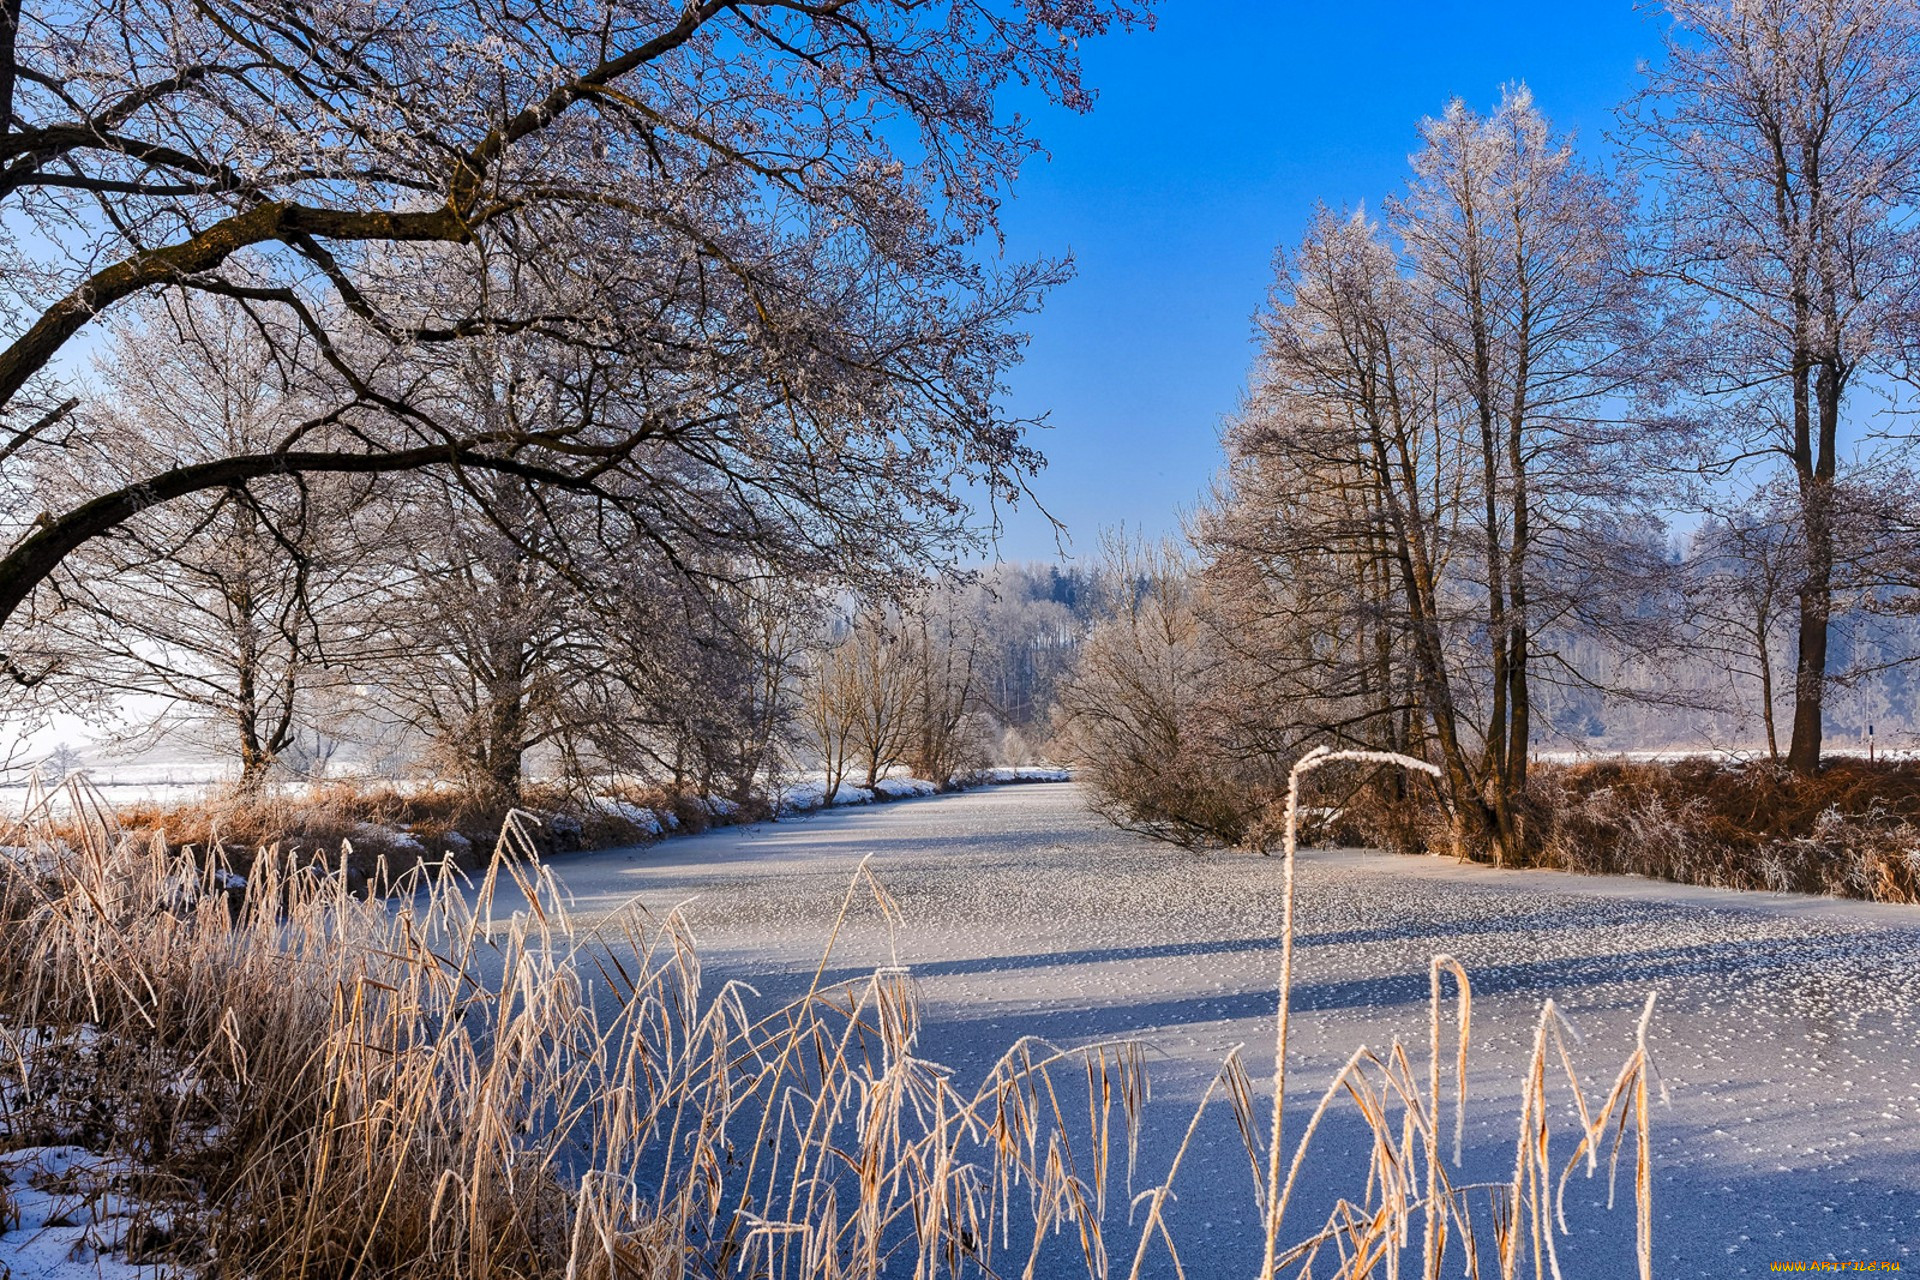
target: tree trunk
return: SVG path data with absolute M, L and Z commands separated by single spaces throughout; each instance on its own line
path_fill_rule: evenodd
M 1816 480 L 1803 500 L 1806 546 L 1805 574 L 1798 593 L 1798 628 L 1795 669 L 1795 703 L 1787 759 L 1788 768 L 1806 775 L 1819 769 L 1822 754 L 1824 701 L 1829 651 L 1833 560 L 1829 486 Z
M 1485 571 L 1487 591 L 1487 631 L 1491 661 L 1489 717 L 1484 738 L 1488 795 L 1482 797 L 1492 818 L 1489 834 L 1496 866 L 1509 862 L 1513 843 L 1508 743 L 1511 687 L 1509 664 L 1510 622 L 1507 552 L 1502 543 L 1499 509 L 1501 466 L 1495 426 L 1495 409 L 1491 363 L 1491 341 L 1477 251 L 1478 233 L 1470 228 L 1469 309 L 1473 348 L 1473 395 L 1476 402 L 1481 449 Z M 1472 228 L 1472 208 L 1465 210 Z
M 521 801 L 524 752 L 525 713 L 523 703 L 523 683 L 517 679 L 506 679 L 489 686 L 489 704 L 487 712 L 487 740 L 484 746 L 485 781 L 491 802 L 505 808 L 517 807 Z
M 1824 696 L 1827 682 L 1835 558 L 1834 535 L 1834 483 L 1837 467 L 1837 427 L 1844 375 L 1831 358 L 1819 364 L 1813 386 L 1818 435 L 1817 444 L 1803 428 L 1794 459 L 1800 472 L 1805 564 L 1798 595 L 1798 629 L 1795 672 L 1795 708 L 1787 759 L 1788 767 L 1798 774 L 1812 774 L 1820 767 L 1823 742 Z M 1796 410 L 1804 418 L 1805 378 L 1796 382 Z
M 243 713 L 239 725 L 239 744 L 242 769 L 238 785 L 240 792 L 246 795 L 256 794 L 263 788 L 274 762 L 274 756 L 260 741 L 257 726 L 251 716 Z
M 261 728 L 260 654 L 255 642 L 256 610 L 254 596 L 245 581 L 230 587 L 224 594 L 237 632 L 235 700 L 235 714 L 242 771 L 239 786 L 242 793 L 253 794 L 260 790 L 273 763 L 273 751 L 262 741 Z M 237 534 L 244 540 L 256 532 L 244 507 L 238 507 Z
M 1522 826 L 1520 801 L 1527 784 L 1531 727 L 1529 673 L 1530 632 L 1527 615 L 1532 525 L 1525 439 L 1528 410 L 1527 390 L 1531 367 L 1531 322 L 1530 293 L 1523 284 L 1523 306 L 1514 394 L 1507 425 L 1507 465 L 1509 473 L 1512 531 L 1508 567 L 1509 603 L 1506 635 L 1495 640 L 1495 647 L 1506 646 L 1505 668 L 1508 681 L 1505 768 L 1499 779 L 1501 789 L 1497 801 L 1503 811 L 1501 826 L 1510 842 L 1505 857 L 1519 860 L 1528 854 L 1529 833 Z
M 1458 721 L 1442 637 L 1438 574 L 1428 544 L 1419 503 L 1419 476 L 1408 447 L 1406 430 L 1397 424 L 1390 434 L 1377 415 L 1368 415 L 1369 445 L 1388 519 L 1405 597 L 1415 665 L 1425 696 L 1427 714 L 1440 753 L 1446 794 L 1451 807 L 1452 848 L 1457 857 L 1468 857 L 1480 840 L 1492 841 L 1496 825 L 1460 744 Z
M 17 40 L 23 5 L 22 0 L 5 0 L 0 6 L 0 136 L 13 133 L 14 114 L 13 107 L 17 74 Z
M 1777 764 L 1780 760 L 1774 699 L 1774 682 L 1772 656 L 1770 650 L 1770 635 L 1769 614 L 1764 609 L 1757 616 L 1755 634 L 1756 652 L 1758 657 L 1763 721 L 1770 761 Z

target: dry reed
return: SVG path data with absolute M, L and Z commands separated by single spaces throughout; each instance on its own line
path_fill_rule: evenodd
M 109 811 L 76 783 L 67 800 L 81 837 L 63 842 L 31 823 L 0 837 L 0 942 L 14 958 L 0 979 L 0 1067 L 25 1081 L 0 1146 L 33 1141 L 26 1111 L 54 1096 L 92 1098 L 102 1119 L 91 1140 L 129 1156 L 134 1195 L 176 1208 L 159 1251 L 209 1276 L 595 1280 L 734 1275 L 805 1278 L 1059 1275 L 1062 1250 L 1090 1277 L 1115 1273 L 1116 1183 L 1134 1184 L 1147 1085 L 1140 1045 L 1015 1042 L 973 1086 L 918 1053 L 920 1018 L 909 971 L 894 965 L 845 983 L 825 978 L 843 928 L 862 900 L 896 923 L 894 902 L 866 866 L 853 881 L 806 993 L 771 1012 L 740 982 L 708 991 L 685 920 L 632 906 L 591 933 L 577 929 L 523 817 L 510 818 L 485 869 L 470 883 L 450 866 L 377 877 L 372 896 L 269 848 L 255 855 L 244 895 L 221 892 L 223 867 L 119 832 Z M 1285 1162 L 1279 1140 L 1285 1092 L 1276 1088 L 1267 1142 L 1258 1134 L 1253 1086 L 1236 1051 L 1215 1076 L 1161 1180 L 1129 1201 L 1129 1277 L 1147 1275 L 1159 1249 L 1181 1267 L 1166 1211 L 1182 1164 L 1215 1098 L 1232 1107 L 1271 1247 L 1262 1274 L 1307 1273 L 1330 1255 L 1340 1276 L 1436 1276 L 1449 1258 L 1471 1275 L 1557 1275 L 1562 1188 L 1579 1162 L 1592 1171 L 1611 1127 L 1614 1161 L 1633 1129 L 1642 1277 L 1650 1274 L 1646 1023 L 1610 1094 L 1595 1108 L 1581 1096 L 1556 1008 L 1543 1010 L 1526 1079 L 1512 1179 L 1494 1184 L 1454 1184 L 1443 1148 L 1443 975 L 1458 989 L 1452 1165 L 1460 1161 L 1471 1003 L 1466 971 L 1444 955 L 1433 962 L 1430 1055 L 1423 1078 L 1402 1047 L 1355 1053 L 1327 1088 Z M 1374 1134 L 1363 1190 L 1291 1247 L 1278 1239 L 1310 1143 L 1342 1095 Z M 1553 1062 L 1564 1065 L 1582 1120 L 1563 1168 L 1550 1161 L 1547 1091 Z M 57 1060 L 33 1048 L 83 1029 L 93 1049 Z M 1488 1202 L 1492 1235 L 1477 1240 L 1470 1201 Z M 1285 1028 L 1292 969 L 1284 960 L 1279 1011 Z

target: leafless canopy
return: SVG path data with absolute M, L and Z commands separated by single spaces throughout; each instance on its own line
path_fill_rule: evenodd
M 789 570 L 892 561 L 958 535 L 963 514 L 950 485 L 967 476 L 1010 499 L 1039 460 L 993 398 L 1019 343 L 1012 326 L 1062 270 L 1053 263 L 1000 265 L 988 252 L 998 201 L 1035 142 L 994 100 L 1009 79 L 1035 84 L 1066 107 L 1085 109 L 1075 42 L 1140 14 L 1130 3 L 920 4 L 899 0 L 626 0 L 495 6 L 460 0 L 404 0 L 375 7 L 348 0 L 120 0 L 32 7 L 10 0 L 0 30 L 0 198 L 6 334 L 0 352 L 0 475 L 16 516 L 0 566 L 0 620 L 12 617 L 67 554 L 154 503 L 285 473 L 486 472 L 588 495 L 632 536 L 671 550 L 684 537 L 735 539 Z M 34 483 L 33 454 L 73 442 L 70 345 L 94 322 L 142 293 L 182 288 L 241 301 L 263 326 L 302 329 L 317 360 L 273 372 L 312 399 L 312 411 L 264 448 L 164 466 L 115 489 L 55 494 Z M 471 416 L 437 389 L 472 348 L 502 371 L 537 366 L 552 391 L 537 417 Z
M 1820 764 L 1836 594 L 1849 588 L 1847 470 L 1842 457 L 1842 422 L 1861 375 L 1907 373 L 1903 336 L 1911 328 L 1920 276 L 1911 212 L 1920 183 L 1920 13 L 1909 0 L 1668 0 L 1674 23 L 1663 64 L 1627 112 L 1635 147 L 1661 177 L 1661 197 L 1651 218 L 1651 265 L 1699 308 L 1702 324 L 1686 370 L 1694 387 L 1732 410 L 1740 428 L 1732 456 L 1775 455 L 1793 478 L 1796 513 L 1794 708 L 1787 762 L 1804 773 Z

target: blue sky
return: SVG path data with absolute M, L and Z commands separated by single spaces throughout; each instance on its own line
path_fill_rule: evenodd
M 1204 491 L 1219 460 L 1217 430 L 1240 396 L 1252 351 L 1252 319 L 1270 285 L 1272 252 L 1298 235 L 1313 204 L 1373 206 L 1401 184 L 1419 121 L 1457 95 L 1489 108 L 1505 82 L 1526 80 L 1543 109 L 1590 153 L 1605 152 L 1614 107 L 1638 86 L 1637 63 L 1657 54 L 1664 20 L 1627 0 L 1456 3 L 1374 0 L 1312 5 L 1288 0 L 1162 0 L 1156 29 L 1103 39 L 1085 49 L 1088 78 L 1101 97 L 1089 116 L 1042 109 L 1036 127 L 1052 158 L 1028 166 L 1003 219 L 1011 255 L 1073 254 L 1079 272 L 1034 321 L 1027 361 L 1012 377 L 1014 411 L 1049 415 L 1051 427 L 1034 437 L 1051 462 L 1034 488 L 1069 530 L 1076 559 L 1096 554 L 1099 528 L 1123 523 L 1152 535 L 1171 531 Z M 1053 538 L 1036 514 L 1023 510 L 1010 515 L 998 552 L 1007 559 L 1053 559 Z

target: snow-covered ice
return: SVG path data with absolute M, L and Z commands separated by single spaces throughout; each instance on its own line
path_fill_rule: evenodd
M 1541 1002 L 1552 996 L 1585 1033 L 1576 1051 L 1591 1096 L 1624 1061 L 1644 994 L 1659 992 L 1650 1041 L 1672 1102 L 1653 1113 L 1656 1275 L 1667 1277 L 1761 1274 L 1772 1259 L 1920 1260 L 1920 908 L 1755 894 L 1545 872 L 1510 872 L 1356 851 L 1308 851 L 1301 866 L 1294 1076 L 1314 1096 L 1356 1045 L 1425 1047 L 1428 958 L 1439 950 L 1460 957 L 1474 979 L 1474 1051 L 1466 1177 L 1498 1179 L 1511 1170 L 1519 1081 Z M 833 971 L 849 976 L 896 956 L 914 969 L 927 1011 L 922 1052 L 972 1075 L 1021 1033 L 1070 1042 L 1137 1035 L 1149 1045 L 1154 1087 L 1137 1189 L 1157 1178 L 1200 1090 L 1228 1048 L 1242 1043 L 1255 1081 L 1270 1073 L 1281 861 L 1242 854 L 1192 855 L 1114 830 L 1086 810 L 1077 786 L 995 787 L 927 803 L 835 810 L 796 822 L 731 828 L 646 848 L 573 855 L 554 863 L 583 920 L 636 896 L 657 910 L 684 902 L 703 945 L 708 984 L 745 976 L 772 1002 L 803 990 L 855 868 L 866 854 L 905 915 L 895 938 L 870 907 L 844 932 Z M 1252 1273 L 1256 1230 L 1246 1156 L 1224 1110 L 1206 1120 L 1172 1211 L 1192 1277 Z M 1568 1280 L 1606 1280 L 1632 1274 L 1632 1207 L 1607 1212 L 1604 1166 L 1600 1179 L 1573 1178 L 1562 1261 Z M 1308 1170 L 1316 1197 L 1360 1193 L 1366 1158 L 1359 1125 L 1346 1119 L 1326 1127 Z M 1571 1120 L 1562 1116 L 1556 1163 L 1571 1152 Z

